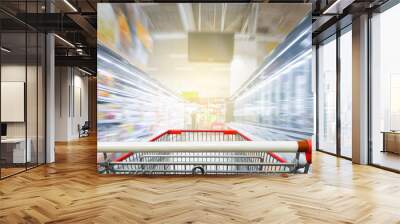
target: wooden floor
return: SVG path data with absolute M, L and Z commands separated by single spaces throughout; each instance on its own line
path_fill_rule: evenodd
M 25 171 L 26 170 L 25 166 L 24 168 L 3 168 L 5 167 L 1 168 L 1 176 L 2 178 L 5 177 L 21 172 Z
M 145 177 L 123 176 L 101 176 L 96 173 L 96 143 L 94 138 L 86 138 L 85 140 L 57 146 L 57 163 L 40 167 L 0 181 L 0 223 L 158 223 L 375 223 L 400 223 L 400 175 L 372 167 L 353 165 L 348 161 L 320 153 L 315 154 L 312 174 L 283 177 L 279 176 L 229 177 Z
M 376 150 L 373 155 L 373 160 L 374 164 L 375 164 L 393 169 L 398 170 L 400 170 L 400 154 L 397 154 L 389 152 L 383 152 Z

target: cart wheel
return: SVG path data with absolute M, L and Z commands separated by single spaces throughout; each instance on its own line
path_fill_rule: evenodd
M 205 171 L 203 167 L 197 166 L 198 167 L 194 167 L 192 170 L 192 173 L 193 175 L 200 174 L 204 175 L 205 173 Z

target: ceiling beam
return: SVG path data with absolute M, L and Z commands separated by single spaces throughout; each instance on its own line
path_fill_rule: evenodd
M 59 66 L 84 67 L 90 68 L 92 70 L 96 70 L 97 66 L 97 58 L 92 56 L 55 56 L 55 65 L 58 66 Z
M 249 24 L 250 17 L 252 13 L 252 8 L 254 7 L 250 4 L 248 4 L 248 6 L 245 12 L 246 14 L 245 19 L 246 17 L 246 19 L 242 25 L 241 29 L 241 33 L 245 33 L 248 28 Z
M 230 24 L 229 23 L 225 29 L 224 27 L 224 30 L 229 31 L 233 30 L 235 26 L 236 26 L 240 23 L 241 23 L 244 17 L 244 16 L 240 14 L 240 15 L 235 18 Z
M 221 21 L 221 32 L 223 32 L 225 27 L 225 21 L 227 10 L 227 3 L 223 3 L 222 6 Z
M 87 3 L 91 8 L 95 13 L 97 11 L 95 6 L 94 6 L 90 0 L 86 0 Z
M 257 31 L 258 23 L 259 6 L 259 5 L 260 4 L 253 4 L 254 9 L 253 18 L 253 24 L 252 24 L 253 26 L 251 30 L 251 33 L 255 35 Z
M 192 6 L 191 4 L 183 3 L 178 3 L 178 8 L 182 25 L 184 29 L 186 32 L 191 31 L 195 31 L 196 29 L 193 12 Z
M 54 32 L 75 31 L 79 31 L 83 29 L 67 15 L 69 14 L 55 13 L 19 13 L 15 16 L 25 24 L 26 24 L 33 29 L 39 30 L 43 32 Z
M 80 14 L 68 14 L 68 17 L 73 21 L 87 33 L 90 38 L 88 39 L 92 39 L 92 40 L 97 38 L 97 31 L 87 20 L 87 19 Z
M 198 3 L 198 10 L 199 8 L 198 13 L 198 30 L 200 33 L 201 29 L 201 3 Z
M 72 20 L 78 25 L 92 37 L 96 37 L 96 32 L 97 32 L 95 28 L 87 21 L 85 17 L 84 17 L 80 14 L 68 14 L 67 16 Z
M 312 24 L 312 32 L 314 33 L 320 30 L 325 26 L 328 22 L 329 21 L 336 16 L 321 16 L 313 23 Z

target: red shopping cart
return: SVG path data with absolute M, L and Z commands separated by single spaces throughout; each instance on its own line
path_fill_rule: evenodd
M 119 174 L 166 175 L 171 174 L 175 175 L 184 174 L 202 174 L 213 175 L 222 174 L 226 175 L 231 174 L 265 174 L 288 173 L 308 173 L 311 162 L 311 143 L 309 140 L 297 141 L 253 141 L 241 133 L 235 130 L 169 130 L 151 139 L 149 142 L 127 142 L 123 143 L 111 142 L 98 144 L 98 152 L 104 153 L 105 162 L 98 162 L 99 167 L 104 173 Z M 118 158 L 113 160 L 107 160 L 107 153 L 118 153 L 125 153 Z M 281 157 L 279 154 L 291 155 L 289 159 Z

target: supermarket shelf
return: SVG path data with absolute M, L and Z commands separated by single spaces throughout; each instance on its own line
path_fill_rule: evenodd
M 312 53 L 311 32 L 311 27 L 309 21 L 312 17 L 308 17 L 303 20 L 272 53 L 243 85 L 234 93 L 230 99 L 233 105 L 233 120 L 236 125 L 240 125 L 251 133 L 261 136 L 265 139 L 270 140 L 292 140 L 312 137 L 314 130 L 314 97 L 312 75 Z
M 271 78 L 277 73 L 278 73 L 295 59 L 301 57 L 304 53 L 312 51 L 312 41 L 311 43 L 312 27 L 310 24 L 311 19 L 311 14 L 302 20 L 297 26 L 273 52 L 264 61 L 259 67 L 243 85 L 232 95 L 231 100 L 234 100 L 245 93 L 252 90 L 259 83 L 267 79 Z
M 239 122 L 241 123 L 231 122 L 233 123 L 229 123 L 229 127 L 231 127 L 240 130 L 244 130 L 252 135 L 265 140 L 273 140 L 277 139 L 284 140 L 297 140 L 306 139 L 312 136 L 313 132 L 311 131 L 303 131 L 292 129 L 288 129 L 272 127 L 261 126 L 258 124 L 253 123 L 249 122 Z
M 157 80 L 153 79 L 141 70 L 130 64 L 117 54 L 99 43 L 98 50 L 99 59 L 98 63 L 98 141 L 142 141 L 160 130 L 164 130 L 170 128 L 182 128 L 184 124 L 183 120 L 184 106 L 184 102 L 178 95 L 161 85 Z
M 152 78 L 140 69 L 132 65 L 126 60 L 113 50 L 108 48 L 99 41 L 98 48 L 98 59 L 100 59 L 98 62 L 98 68 L 100 64 L 101 70 L 108 70 L 108 68 L 115 68 L 121 71 L 111 74 L 123 79 L 127 84 L 126 80 L 131 81 L 138 84 L 134 85 L 138 88 L 143 88 L 142 85 L 150 88 L 149 92 L 160 91 L 165 95 L 171 97 L 176 98 L 176 100 L 181 100 L 179 95 L 175 93 L 169 89 L 165 87 L 157 80 Z M 101 63 L 106 63 L 107 67 L 103 67 Z M 130 75 L 126 76 L 126 73 Z

